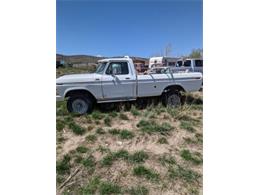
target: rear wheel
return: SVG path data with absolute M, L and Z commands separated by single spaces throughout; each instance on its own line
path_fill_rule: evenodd
M 93 100 L 92 102 L 91 98 L 83 96 L 72 96 L 71 98 L 70 96 L 67 102 L 67 107 L 68 111 L 74 113 L 82 115 L 82 114 L 89 113 L 92 111 L 93 107 Z

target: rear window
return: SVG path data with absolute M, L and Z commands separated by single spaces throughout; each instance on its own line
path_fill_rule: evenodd
M 191 60 L 188 60 L 184 61 L 184 66 L 187 67 L 191 66 Z
M 203 67 L 203 60 L 195 60 L 195 66 L 198 67 Z

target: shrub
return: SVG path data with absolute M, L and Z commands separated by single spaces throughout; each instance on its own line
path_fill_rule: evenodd
M 158 143 L 163 144 L 168 144 L 168 142 L 166 138 L 164 137 L 158 139 Z
M 87 135 L 85 139 L 90 142 L 95 142 L 97 139 L 96 135 L 88 135 L 88 137 Z
M 63 130 L 64 126 L 65 128 L 64 121 L 58 120 L 57 120 L 56 121 L 56 129 L 59 131 Z
M 93 155 L 90 155 L 82 161 L 82 164 L 86 167 L 91 168 L 95 166 L 95 159 Z
M 113 135 L 117 135 L 120 134 L 120 130 L 118 129 L 112 129 L 108 130 L 109 133 Z
M 195 129 L 193 127 L 191 122 L 187 121 L 181 121 L 180 127 L 183 129 L 185 129 L 190 132 L 195 132 Z
M 141 120 L 137 125 L 138 129 L 139 127 L 141 131 L 151 134 L 152 133 L 157 132 L 164 135 L 170 133 L 168 132 L 174 129 L 170 124 L 165 122 L 160 125 L 161 124 L 158 124 L 154 121 L 150 121 L 150 122 L 145 120 Z
M 179 166 L 173 167 L 172 167 L 168 170 L 169 174 L 169 177 L 172 179 L 180 179 L 187 182 L 192 183 L 193 183 L 198 180 L 198 179 L 200 176 L 199 174 L 193 171 L 188 169 L 184 169 L 184 168 L 178 165 Z
M 137 107 L 132 106 L 131 110 L 129 111 L 131 112 L 133 116 L 139 116 L 141 113 L 135 108 Z
M 116 194 L 120 194 L 121 192 L 121 187 L 116 184 L 109 182 L 102 182 L 99 187 L 99 191 L 100 195 L 105 195 Z
M 149 191 L 148 189 L 143 186 L 136 186 L 138 187 L 133 187 L 126 191 L 131 195 L 148 195 Z

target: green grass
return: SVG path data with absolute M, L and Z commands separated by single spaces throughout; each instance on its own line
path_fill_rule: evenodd
M 129 193 L 131 195 L 148 195 L 149 194 L 149 190 L 145 187 L 143 186 L 138 186 L 134 187 L 131 187 L 128 191 L 127 189 L 127 193 Z
M 165 122 L 161 124 L 158 124 L 154 121 L 141 120 L 137 125 L 138 128 L 142 131 L 146 133 L 150 133 L 148 134 L 155 133 L 159 133 L 163 135 L 165 135 L 169 134 L 169 132 L 175 128 L 170 125 L 170 124 Z
M 103 128 L 97 128 L 96 133 L 99 134 L 105 134 L 106 133 Z
M 199 174 L 189 169 L 186 169 L 178 165 L 179 166 L 172 167 L 168 170 L 169 176 L 169 178 L 174 180 L 179 179 L 185 182 L 192 183 L 196 182 L 200 176 Z
M 101 165 L 104 166 L 110 166 L 114 163 L 113 162 L 115 159 L 113 155 L 114 154 L 109 154 L 104 157 L 103 158 L 101 161 Z
M 168 142 L 166 138 L 164 137 L 162 137 L 158 139 L 158 143 L 163 144 L 168 144 Z
M 84 160 L 83 158 L 82 163 L 85 167 L 92 168 L 95 166 L 95 159 L 93 155 L 91 155 L 87 156 Z
M 62 160 L 61 160 L 57 162 L 56 163 L 56 171 L 57 173 L 62 175 L 70 172 L 70 167 L 71 169 L 70 163 L 71 157 L 67 155 L 65 155 Z
M 85 140 L 89 142 L 90 142 L 94 143 L 97 139 L 96 135 L 90 135 L 86 136 Z
M 112 111 L 110 114 L 110 116 L 114 118 L 118 116 L 118 113 L 116 111 Z
M 131 112 L 133 116 L 139 116 L 142 114 L 135 108 L 137 107 L 132 106 L 130 112 Z
M 114 153 L 113 156 L 114 159 L 121 159 L 128 160 L 129 158 L 129 154 L 127 150 L 122 150 L 124 149 L 120 150 Z
M 123 129 L 125 130 L 120 131 L 119 136 L 121 139 L 130 139 L 134 137 L 134 133 L 133 133 L 130 131 Z
M 101 181 L 99 177 L 93 177 L 86 186 L 82 188 L 82 194 L 85 195 L 92 195 L 97 194 L 97 190 L 99 195 L 104 195 L 121 194 L 122 190 L 122 188 L 118 185 L 111 182 L 105 181 Z
M 63 130 L 63 129 L 65 126 L 64 121 L 60 120 L 57 119 L 56 122 L 56 129 L 59 131 Z
M 134 137 L 135 136 L 134 133 L 125 129 L 122 130 L 118 129 L 114 129 L 116 128 L 108 130 L 109 133 L 113 135 L 117 135 L 122 139 L 130 139 Z
M 171 166 L 176 164 L 176 161 L 174 157 L 173 156 L 167 155 L 166 154 L 160 157 L 158 158 L 160 159 L 158 159 L 160 163 L 164 166 Z
M 103 119 L 104 115 L 100 112 L 95 110 L 95 111 L 92 112 L 91 116 L 94 120 L 98 120 Z
M 82 135 L 87 131 L 85 129 L 78 125 L 74 122 L 70 122 L 69 125 L 69 127 L 73 132 L 74 133 L 77 135 Z
M 113 135 L 117 135 L 120 134 L 120 130 L 118 129 L 114 129 L 116 128 L 108 130 L 109 133 Z
M 143 177 L 149 180 L 158 180 L 159 178 L 159 174 L 154 171 L 151 169 L 149 169 L 141 165 L 140 166 L 134 167 L 133 171 L 133 175 L 140 177 Z
M 122 190 L 120 186 L 114 183 L 110 182 L 101 182 L 100 186 L 99 187 L 99 191 L 100 195 L 107 195 L 116 194 L 120 194 Z
M 142 151 L 138 151 L 136 152 L 129 157 L 129 159 L 131 162 L 138 163 L 142 163 L 149 158 L 149 156 L 146 152 Z
M 129 120 L 128 116 L 125 114 L 121 112 L 120 111 L 119 117 L 120 119 L 125 120 Z
M 80 153 L 85 153 L 89 151 L 89 149 L 83 146 L 80 146 L 76 148 L 76 151 Z
M 93 177 L 95 178 L 92 178 L 89 182 L 82 190 L 82 194 L 85 195 L 91 195 L 95 194 L 95 193 L 99 187 L 101 181 L 100 180 L 98 177 Z
M 195 132 L 196 131 L 195 128 L 194 128 L 192 123 L 188 121 L 181 121 L 180 127 L 183 129 L 185 129 L 190 132 Z
M 202 164 L 202 158 L 200 154 L 196 152 L 197 153 L 191 153 L 189 150 L 185 149 L 183 151 L 182 149 L 180 156 L 181 154 L 181 156 L 184 160 L 192 162 L 192 163 L 197 165 Z
M 107 126 L 111 126 L 111 118 L 107 116 L 104 120 L 104 124 Z

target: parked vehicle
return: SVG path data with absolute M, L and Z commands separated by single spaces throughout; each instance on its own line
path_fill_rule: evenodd
M 149 68 L 153 68 L 159 66 L 175 66 L 178 59 L 179 58 L 176 58 L 163 56 L 161 57 L 153 57 L 149 59 Z
M 184 60 L 181 60 L 181 59 L 177 61 L 175 68 L 174 66 L 174 71 L 177 72 L 181 72 L 179 71 L 186 72 L 184 71 L 195 72 L 199 72 L 203 73 L 203 59 L 199 58 L 188 58 Z
M 126 57 L 124 58 L 114 58 L 99 60 L 99 66 L 94 74 L 76 74 L 63 76 L 56 79 L 56 101 L 67 99 L 67 108 L 69 112 L 74 112 L 79 114 L 90 113 L 95 103 L 109 103 L 127 101 L 141 101 L 149 98 L 160 97 L 159 99 L 166 105 L 175 107 L 181 105 L 181 91 L 186 92 L 197 91 L 200 89 L 202 82 L 202 73 L 173 73 L 171 72 L 163 74 L 157 74 L 137 75 L 132 59 Z

